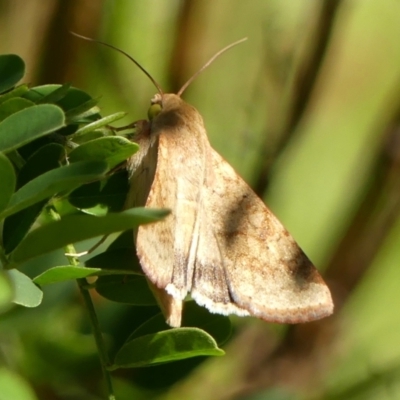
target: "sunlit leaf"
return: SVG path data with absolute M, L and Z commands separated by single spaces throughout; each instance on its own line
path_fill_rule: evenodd
M 21 272 L 15 269 L 11 269 L 13 270 L 6 271 L 12 283 L 14 291 L 14 297 L 12 301 L 16 304 L 31 308 L 36 307 L 41 304 L 43 296 L 43 292 L 36 286 L 30 278 Z
M 87 134 L 89 132 L 102 127 L 110 124 L 126 116 L 126 112 L 120 112 L 113 114 L 95 121 L 92 123 L 86 125 L 79 129 L 74 135 L 76 137 Z
M 56 130 L 64 126 L 64 113 L 60 108 L 54 105 L 45 104 L 43 105 L 37 105 L 26 108 L 11 115 L 3 120 L 0 124 L 0 151 L 6 152 L 17 148 L 31 141 Z
M 60 220 L 38 228 L 30 232 L 19 245 L 11 254 L 11 262 L 18 263 L 24 262 L 35 257 L 61 248 L 71 243 L 75 243 L 87 239 L 112 233 L 126 230 L 141 224 L 154 222 L 165 217 L 169 212 L 165 210 L 157 210 L 142 208 L 137 208 L 114 214 L 111 213 L 103 217 L 95 217 L 88 215 L 68 215 Z
M 94 161 L 76 163 L 51 170 L 30 181 L 15 193 L 11 198 L 7 208 L 2 214 L 4 217 L 15 213 L 29 206 L 63 191 L 68 191 L 72 190 L 81 184 L 90 181 L 101 178 L 107 170 L 107 166 L 104 162 Z
M 90 268 L 80 265 L 66 265 L 64 266 L 58 266 L 50 268 L 44 272 L 33 279 L 33 282 L 41 286 L 60 282 L 65 281 L 72 280 L 89 277 L 90 276 L 98 276 L 109 275 L 118 273 L 124 275 L 131 273 L 132 272 L 128 270 L 124 270 L 116 271 L 115 269 L 111 270 L 104 269 L 98 268 Z
M 184 327 L 196 327 L 202 329 L 211 335 L 220 346 L 227 341 L 231 334 L 231 323 L 229 317 L 217 314 L 211 313 L 204 307 L 198 305 L 193 301 L 188 301 L 184 303 L 182 325 Z M 169 328 L 165 321 L 165 317 L 161 313 L 151 318 L 144 323 L 130 335 L 128 341 L 144 335 L 151 334 Z
M 200 356 L 219 356 L 224 355 L 224 351 L 218 347 L 214 339 L 207 333 L 197 328 L 177 328 L 159 332 L 154 334 L 145 335 L 125 343 L 116 355 L 114 364 L 116 368 L 120 368 L 141 367 L 190 358 Z
M 33 282 L 41 286 L 69 280 L 77 279 L 95 275 L 102 271 L 101 269 L 89 268 L 82 266 L 67 265 L 65 266 L 59 266 L 53 267 L 47 270 L 33 279 Z
M 136 152 L 140 146 L 120 136 L 110 136 L 108 137 L 104 137 L 90 141 L 79 146 L 69 153 L 69 158 L 70 162 L 73 162 L 87 160 L 102 160 L 106 161 L 111 169 L 125 160 Z

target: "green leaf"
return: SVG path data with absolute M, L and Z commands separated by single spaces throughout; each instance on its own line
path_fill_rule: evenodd
M 80 209 L 81 212 L 89 215 L 96 216 L 98 217 L 107 215 L 107 214 L 109 210 L 105 206 L 101 205 L 96 205 L 96 206 L 83 209 Z
M 65 266 L 58 266 L 50 268 L 46 271 L 34 278 L 33 282 L 41 286 L 45 285 L 52 284 L 64 281 L 73 280 L 83 278 L 90 276 L 96 276 L 113 275 L 117 273 L 121 275 L 126 275 L 132 273 L 130 270 L 120 270 L 112 269 L 112 270 L 96 268 L 88 268 L 84 266 L 80 265 L 67 265 Z
M 102 129 L 92 131 L 87 133 L 83 136 L 75 137 L 73 138 L 73 142 L 77 144 L 82 144 L 87 142 L 93 140 L 110 135 L 111 130 L 107 128 L 100 128 Z
M 111 213 L 103 217 L 95 217 L 87 215 L 68 215 L 61 220 L 38 228 L 29 233 L 16 249 L 11 254 L 11 261 L 15 263 L 21 263 L 35 257 L 61 248 L 69 244 L 92 238 L 130 229 L 141 224 L 154 222 L 160 220 L 168 214 L 168 210 L 161 210 L 141 208 L 136 208 L 115 214 Z
M 231 323 L 229 317 L 211 313 L 204 307 L 198 305 L 193 301 L 187 301 L 184 305 L 183 317 L 182 322 L 182 326 L 187 327 L 196 327 L 205 331 L 213 337 L 219 345 L 225 344 L 231 335 Z M 161 312 L 146 321 L 135 330 L 129 337 L 127 341 L 140 337 L 144 335 L 156 333 L 169 328 L 165 321 L 165 318 Z
M 20 242 L 27 233 L 41 212 L 43 208 L 48 202 L 48 197 L 46 199 L 32 205 L 18 212 L 7 217 L 4 222 L 3 233 L 3 243 L 6 254 L 10 253 Z M 65 152 L 64 147 L 58 144 L 52 143 L 42 147 L 30 157 L 20 171 L 18 178 L 18 186 L 20 187 L 43 173 L 56 168 L 60 167 L 60 160 L 65 157 Z
M 69 191 L 86 182 L 101 178 L 107 170 L 107 165 L 103 162 L 95 161 L 77 163 L 54 169 L 44 173 L 38 177 L 29 182 L 16 192 L 12 196 L 7 209 L 2 214 L 3 217 L 13 214 L 38 202 L 63 191 Z
M 211 335 L 219 345 L 226 343 L 232 334 L 232 325 L 229 317 L 223 315 L 211 313 L 207 308 L 199 305 L 194 301 L 189 301 L 185 303 L 182 321 L 182 325 L 186 327 L 197 327 L 202 329 Z
M 9 160 L 4 154 L 0 153 L 0 175 L 1 179 L 0 184 L 0 213 L 7 207 L 14 192 L 16 185 L 16 177 L 13 166 Z
M 30 206 L 20 211 L 5 218 L 4 222 L 3 231 L 3 240 L 4 250 L 6 254 L 8 254 L 15 249 L 16 246 L 18 245 L 28 232 L 41 213 L 43 209 L 46 205 L 49 199 L 46 199 Z
M 139 147 L 138 145 L 120 136 L 111 136 L 107 137 L 103 137 L 80 145 L 69 153 L 69 158 L 70 162 L 74 162 L 86 160 L 102 160 L 106 161 L 111 169 L 124 161 L 138 151 Z
M 87 101 L 72 109 L 68 110 L 65 114 L 66 115 L 67 121 L 72 122 L 76 120 L 74 119 L 85 118 L 85 116 L 90 116 L 94 114 L 98 114 L 100 110 L 96 106 L 98 102 L 98 99 L 91 99 Z
M 12 88 L 21 80 L 24 75 L 25 71 L 25 64 L 23 60 L 19 56 L 12 54 L 6 55 L 0 55 L 0 78 L 1 76 L 0 85 L 0 94 Z
M 8 400 L 12 399 L 19 400 L 38 400 L 33 390 L 25 380 L 19 375 L 9 370 L 4 367 L 0 368 L 0 400 Z
M 67 266 L 59 266 L 53 267 L 44 272 L 33 279 L 33 282 L 41 286 L 60 282 L 65 281 L 83 278 L 90 276 L 98 275 L 102 270 L 98 268 L 89 268 L 82 266 L 65 265 Z
M 59 101 L 64 98 L 70 89 L 71 85 L 67 83 L 59 87 L 53 91 L 45 95 L 39 100 L 35 103 L 38 104 L 55 103 Z
M 5 119 L 0 124 L 0 151 L 9 151 L 17 148 L 35 139 L 43 136 L 64 126 L 64 113 L 60 108 L 54 105 L 44 104 L 46 105 L 37 105 L 26 108 L 11 115 Z
M 12 301 L 16 304 L 31 308 L 36 307 L 41 304 L 43 296 L 43 292 L 34 284 L 30 278 L 21 272 L 15 269 L 6 271 L 12 283 L 14 290 L 14 297 Z
M 0 104 L 0 122 L 12 114 L 22 110 L 24 109 L 35 105 L 34 103 L 30 101 L 23 98 L 12 98 Z
M 23 84 L 16 87 L 10 91 L 0 96 L 0 104 L 13 98 L 20 97 L 21 97 L 29 91 L 29 89 L 27 85 L 25 84 Z
M 86 125 L 76 131 L 73 136 L 74 138 L 77 137 L 87 134 L 89 132 L 108 125 L 113 122 L 118 120 L 126 116 L 126 112 L 120 112 L 113 114 L 95 121 L 92 123 Z
M 92 99 L 90 95 L 79 89 L 72 87 L 70 87 L 65 96 L 58 100 L 57 104 L 66 112 L 75 108 L 83 104 Z M 36 103 L 40 102 L 43 98 L 50 95 L 61 88 L 62 88 L 62 85 L 52 84 L 44 85 L 31 88 L 24 96 L 26 98 Z
M 157 303 L 154 296 L 151 291 L 144 276 L 132 275 L 126 276 L 124 277 L 120 275 L 107 276 L 99 277 L 95 283 L 96 291 L 102 296 L 112 301 L 120 303 L 142 306 L 156 305 Z
M 163 363 L 199 356 L 221 356 L 225 354 L 223 350 L 219 349 L 216 342 L 210 335 L 198 328 L 178 328 L 164 331 L 139 337 L 124 344 L 115 357 L 115 368 L 127 368 L 148 366 Z

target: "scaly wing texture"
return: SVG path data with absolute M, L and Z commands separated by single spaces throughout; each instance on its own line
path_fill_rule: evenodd
M 129 173 L 130 187 L 124 208 L 141 207 L 145 206 L 155 178 L 159 148 L 159 136 L 152 134 L 150 121 L 142 120 L 136 122 L 137 133 L 135 140 L 140 146 L 139 151 L 128 160 L 127 167 Z M 181 322 L 182 306 L 182 300 L 175 299 L 162 289 L 160 289 L 149 280 L 147 279 L 150 288 L 154 294 L 168 322 L 172 326 L 180 326 Z M 138 230 L 134 231 L 135 242 L 137 242 Z
M 287 231 L 261 200 L 220 155 L 210 148 L 206 183 L 203 188 L 201 207 L 199 211 L 200 225 L 199 239 L 193 279 L 192 296 L 198 303 L 207 307 L 210 311 L 223 314 L 253 315 L 268 321 L 283 323 L 297 323 L 309 321 L 329 315 L 333 312 L 333 304 L 329 290 L 317 271 Z
M 139 227 L 136 242 L 137 251 L 141 266 L 149 279 L 159 288 L 165 287 L 172 277 L 174 257 L 171 249 L 171 245 L 174 240 L 174 229 L 175 221 L 174 214 L 172 213 L 162 221 L 152 224 Z M 176 185 L 175 181 L 167 182 L 168 169 L 172 166 L 169 158 L 168 147 L 165 147 L 165 136 L 160 136 L 159 141 L 157 160 L 157 166 L 150 190 L 146 200 L 146 207 L 159 208 L 174 208 L 175 198 Z
M 190 132 L 190 128 L 184 129 L 164 124 L 158 133 L 156 123 L 153 134 L 159 136 L 159 141 L 156 172 L 145 207 L 171 209 L 171 214 L 165 219 L 154 224 L 139 226 L 136 244 L 137 252 L 142 268 L 149 279 L 158 289 L 165 289 L 176 301 L 171 305 L 172 299 L 168 300 L 168 297 L 157 295 L 168 321 L 172 326 L 180 326 L 181 303 L 186 296 L 191 285 L 191 277 L 193 273 L 195 253 L 199 227 L 198 216 L 199 198 L 205 177 L 206 161 L 206 147 L 208 143 L 204 128 Z
M 135 123 L 137 131 L 137 136 L 135 137 L 135 141 L 139 146 L 139 151 L 132 156 L 127 162 L 127 166 L 130 184 L 130 189 L 125 202 L 124 209 L 128 209 L 134 207 L 144 207 L 146 203 L 149 194 L 156 170 L 158 149 L 158 137 L 151 135 L 149 120 L 140 120 Z

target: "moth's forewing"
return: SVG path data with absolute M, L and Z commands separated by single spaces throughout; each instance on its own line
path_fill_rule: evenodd
M 158 137 L 154 135 L 151 135 L 151 129 L 150 122 L 146 120 L 141 120 L 136 122 L 136 127 L 137 131 L 134 140 L 139 146 L 139 150 L 127 161 L 127 166 L 130 182 L 130 186 L 124 208 L 141 207 L 145 206 L 155 174 L 157 164 L 158 142 Z
M 206 160 L 204 136 L 199 134 L 197 127 L 202 121 L 198 113 L 191 107 L 175 95 L 165 95 L 163 101 L 163 110 L 153 120 L 151 124 L 151 137 L 157 137 L 158 148 L 157 153 L 157 165 L 145 206 L 153 208 L 171 208 L 171 214 L 162 221 L 145 226 L 141 226 L 138 230 L 136 242 L 137 253 L 142 267 L 146 275 L 157 288 L 164 289 L 173 282 L 173 293 L 169 292 L 171 296 L 157 296 L 162 308 L 166 313 L 167 322 L 174 326 L 180 326 L 180 320 L 176 316 L 181 313 L 182 301 L 186 296 L 191 285 L 190 278 L 196 252 L 194 238 L 198 229 L 197 212 L 199 198 L 205 179 Z M 131 185 L 138 182 L 131 179 Z
M 145 120 L 136 122 L 137 132 L 135 140 L 139 145 L 139 151 L 128 160 L 128 169 L 130 180 L 130 187 L 125 204 L 125 209 L 135 207 L 141 207 L 145 206 L 151 190 L 156 172 L 159 147 L 159 135 L 152 134 L 150 122 Z M 164 290 L 157 287 L 151 280 L 147 279 L 149 286 L 158 302 L 161 309 L 166 317 L 168 323 L 172 326 L 180 326 L 181 322 L 182 304 L 182 300 L 176 300 Z M 150 243 L 156 253 L 160 239 L 158 238 Z M 137 240 L 138 230 L 134 230 L 134 240 L 137 248 Z M 143 269 L 144 262 L 142 259 L 141 264 Z M 146 269 L 143 270 L 146 274 Z M 162 159 L 160 161 L 162 165 Z

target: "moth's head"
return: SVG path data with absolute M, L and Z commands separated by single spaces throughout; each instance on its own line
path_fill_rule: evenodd
M 164 94 L 157 93 L 151 100 L 151 104 L 148 110 L 148 117 L 153 127 L 162 126 L 178 127 L 180 125 L 184 125 L 191 121 L 201 122 L 202 123 L 200 114 L 198 113 L 196 109 L 181 99 L 179 95 L 170 93 Z
M 149 120 L 153 119 L 159 114 L 163 111 L 164 112 L 169 112 L 173 110 L 178 110 L 183 107 L 186 103 L 182 100 L 180 96 L 175 94 L 164 94 L 156 93 L 151 100 L 151 106 L 149 107 L 148 114 Z

